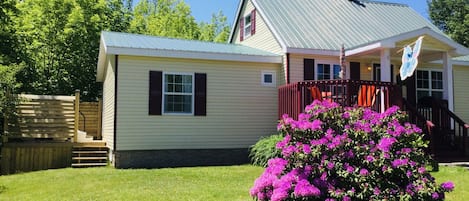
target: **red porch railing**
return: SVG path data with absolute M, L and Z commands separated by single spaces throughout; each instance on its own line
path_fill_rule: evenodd
M 320 81 L 306 81 L 289 84 L 279 87 L 278 91 L 279 93 L 278 98 L 279 106 L 278 110 L 280 119 L 283 114 L 287 114 L 291 117 L 296 119 L 300 113 L 304 111 L 304 107 L 312 103 L 314 99 L 320 99 L 333 101 L 345 106 L 352 106 L 357 105 L 371 108 L 380 112 L 394 105 L 402 106 L 402 91 L 400 87 L 389 82 L 383 82 L 356 80 L 324 80 Z

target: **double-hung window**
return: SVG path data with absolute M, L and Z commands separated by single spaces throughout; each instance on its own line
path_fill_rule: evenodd
M 418 100 L 423 97 L 430 96 L 440 99 L 444 98 L 443 97 L 443 74 L 441 71 L 427 70 L 417 70 L 416 74 L 417 96 L 417 100 Z
M 163 109 L 164 113 L 169 114 L 193 114 L 193 107 L 194 97 L 194 81 L 193 74 L 187 73 L 164 73 L 163 84 Z
M 247 38 L 250 36 L 251 36 L 252 30 L 252 14 L 247 15 L 244 19 L 244 37 Z
M 341 68 L 339 64 L 327 63 L 323 62 L 319 62 L 317 65 L 316 72 L 317 72 L 316 77 L 317 75 L 316 80 L 328 80 L 339 79 L 339 76 Z

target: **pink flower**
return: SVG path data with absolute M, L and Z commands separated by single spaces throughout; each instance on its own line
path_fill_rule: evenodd
M 444 190 L 448 191 L 452 191 L 454 188 L 454 183 L 449 181 L 447 182 L 445 182 L 441 184 L 441 186 Z
M 364 168 L 360 169 L 360 170 L 359 174 L 363 176 L 367 176 L 369 173 L 369 171 L 367 169 Z
M 393 137 L 383 137 L 379 142 L 377 146 L 378 149 L 384 152 L 389 152 L 390 150 L 390 149 L 395 142 L 397 142 L 397 140 Z
M 316 197 L 320 195 L 321 193 L 319 189 L 313 185 L 308 182 L 309 181 L 302 179 L 304 180 L 299 180 L 296 185 L 294 190 L 294 194 L 297 196 L 302 197 L 314 196 Z
M 397 159 L 393 161 L 392 162 L 392 166 L 393 168 L 397 168 L 408 164 L 409 160 L 407 159 Z
M 310 154 L 311 152 L 311 147 L 308 145 L 303 145 L 303 152 L 306 154 Z

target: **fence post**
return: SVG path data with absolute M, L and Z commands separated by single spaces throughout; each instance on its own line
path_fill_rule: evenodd
M 8 114 L 10 111 L 9 112 L 10 107 L 9 109 L 8 105 L 3 115 L 4 116 L 3 127 L 2 141 L 3 143 L 7 143 L 8 141 Z M 8 89 L 6 91 L 6 97 L 7 101 L 10 101 L 10 93 Z
M 79 125 L 79 113 L 80 95 L 80 90 L 76 89 L 78 90 L 75 90 L 75 102 L 74 107 L 75 111 L 74 118 L 75 123 L 74 126 L 74 137 L 73 142 L 77 142 L 78 131 Z
M 101 133 L 102 131 L 102 99 L 100 99 L 102 98 L 98 99 L 98 107 L 97 116 L 98 120 L 97 118 L 98 123 L 97 130 L 97 137 L 98 139 L 102 139 Z

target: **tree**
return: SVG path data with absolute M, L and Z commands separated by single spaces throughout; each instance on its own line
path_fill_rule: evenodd
M 20 13 L 15 20 L 17 33 L 21 41 L 21 48 L 26 54 L 26 66 L 20 73 L 18 77 L 23 84 L 22 92 L 41 94 L 61 94 L 68 95 L 73 94 L 76 88 L 86 92 L 82 97 L 89 100 L 97 99 L 101 86 L 95 81 L 97 60 L 99 48 L 100 32 L 106 30 L 124 31 L 128 29 L 131 14 L 129 3 L 125 7 L 123 1 L 114 0 L 27 0 L 19 2 L 17 6 Z
M 0 64 L 18 63 L 19 61 L 17 47 L 17 40 L 14 29 L 13 24 L 12 17 L 17 14 L 17 10 L 15 6 L 16 2 L 15 0 L 0 0 L 0 24 L 3 26 L 0 26 Z
M 133 18 L 131 22 L 129 31 L 133 33 L 138 33 L 159 36 L 187 39 L 196 39 L 205 41 L 226 42 L 229 36 L 230 31 L 230 27 L 227 23 L 227 19 L 220 10 L 220 12 L 212 15 L 211 23 L 202 22 L 199 24 L 196 23 L 195 19 L 191 14 L 190 6 L 183 1 L 179 0 L 141 0 L 135 7 L 133 14 Z
M 469 48 L 469 0 L 427 0 L 429 8 L 430 17 L 433 23 L 443 31 L 449 35 L 452 39 Z
M 159 36 L 180 38 L 185 39 L 195 39 L 199 34 L 199 29 L 195 20 L 191 13 L 190 7 L 183 1 L 177 0 L 141 0 L 136 6 L 134 10 L 134 17 L 130 24 L 129 32 L 138 33 Z
M 227 17 L 223 15 L 222 11 L 220 11 L 216 14 L 212 14 L 212 16 L 211 23 L 208 23 L 202 22 L 199 24 L 200 30 L 199 40 L 207 41 L 222 42 L 226 42 L 228 39 L 230 32 L 230 27 L 227 22 Z

